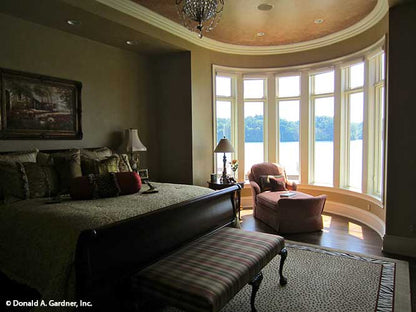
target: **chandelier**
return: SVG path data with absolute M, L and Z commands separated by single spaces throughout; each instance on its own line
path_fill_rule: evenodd
M 221 17 L 223 10 L 224 4 L 224 0 L 176 0 L 176 4 L 177 10 L 179 15 L 182 20 L 184 26 L 193 31 L 198 32 L 199 38 L 203 38 L 203 31 L 208 32 L 215 28 Z

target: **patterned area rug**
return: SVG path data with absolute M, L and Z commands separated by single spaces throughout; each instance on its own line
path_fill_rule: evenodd
M 410 297 L 408 269 L 407 262 L 386 258 L 367 256 L 321 248 L 317 246 L 287 242 L 288 256 L 284 268 L 284 275 L 288 280 L 288 285 L 280 286 L 278 272 L 280 257 L 275 257 L 263 270 L 264 278 L 256 298 L 256 307 L 258 312 L 280 311 L 291 312 L 330 312 L 339 311 L 352 312 L 395 311 L 399 312 L 410 311 Z M 250 305 L 251 286 L 247 285 L 220 311 L 225 312 L 251 312 Z M 166 307 L 161 311 L 168 312 L 181 311 L 172 307 Z M 397 287 L 398 281 L 401 286 Z

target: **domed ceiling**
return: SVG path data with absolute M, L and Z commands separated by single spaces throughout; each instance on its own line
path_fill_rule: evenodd
M 204 37 L 226 44 L 263 47 L 295 44 L 314 40 L 345 31 L 368 18 L 380 2 L 386 2 L 384 7 L 388 9 L 387 0 L 350 0 L 346 1 L 338 0 L 271 0 L 267 1 L 257 0 L 225 0 L 222 18 L 216 27 L 210 32 L 204 33 Z M 161 0 L 157 1 L 143 0 L 130 0 L 176 23 L 181 24 L 174 0 Z

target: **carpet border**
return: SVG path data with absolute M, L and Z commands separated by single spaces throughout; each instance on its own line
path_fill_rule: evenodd
M 407 312 L 411 312 L 411 302 L 409 265 L 407 261 L 384 257 L 365 254 L 357 252 L 352 252 L 334 248 L 311 244 L 289 240 L 285 240 L 286 246 L 291 247 L 295 246 L 296 248 L 333 255 L 334 253 L 339 256 L 345 256 L 357 260 L 374 262 L 382 265 L 383 272 L 380 281 L 379 288 L 379 294 L 377 300 L 376 312 L 394 311 Z M 392 292 L 389 307 L 386 307 L 385 299 L 384 297 L 380 299 L 380 294 L 387 295 Z M 393 280 L 386 284 L 386 278 L 382 279 L 388 274 L 393 274 Z M 404 280 L 397 283 L 397 276 Z

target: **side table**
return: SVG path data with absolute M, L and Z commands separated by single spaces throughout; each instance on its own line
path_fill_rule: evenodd
M 237 212 L 238 214 L 238 219 L 241 220 L 240 212 L 241 206 L 240 208 L 241 202 L 241 190 L 242 189 L 244 188 L 244 182 L 228 183 L 215 183 L 208 181 L 207 180 L 208 186 L 209 188 L 215 190 L 220 190 L 231 186 L 237 184 L 242 188 L 239 190 L 236 192 L 236 206 L 238 210 Z

